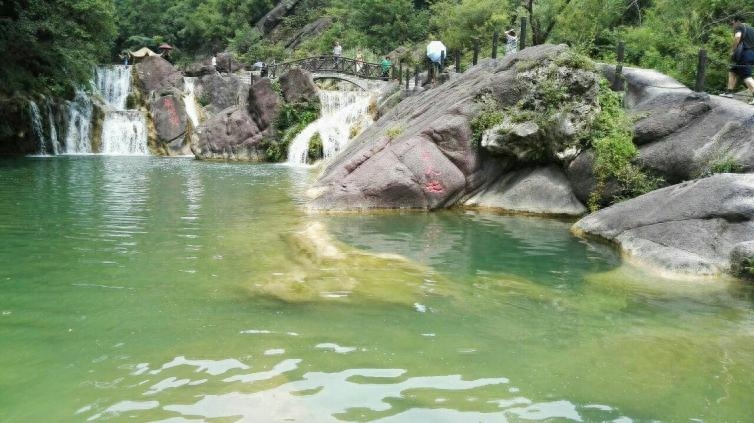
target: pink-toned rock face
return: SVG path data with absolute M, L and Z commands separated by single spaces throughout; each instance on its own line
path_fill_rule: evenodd
M 502 173 L 506 165 L 505 161 L 491 158 L 472 144 L 471 120 L 479 113 L 478 97 L 485 92 L 493 96 L 496 91 L 510 95 L 517 90 L 493 90 L 496 81 L 515 81 L 515 62 L 512 58 L 497 62 L 487 62 L 469 70 L 463 76 L 432 89 L 405 99 L 357 138 L 330 164 L 311 191 L 313 197 L 309 205 L 314 209 L 337 210 L 378 208 L 407 208 L 434 209 L 453 206 Z M 533 57 L 548 56 L 563 51 L 564 47 L 545 46 L 531 50 Z M 516 103 L 511 98 L 497 99 L 502 104 Z
M 157 98 L 151 105 L 151 112 L 158 138 L 162 142 L 170 142 L 184 135 L 186 131 L 187 123 L 187 117 L 183 101 L 175 95 L 171 95 Z

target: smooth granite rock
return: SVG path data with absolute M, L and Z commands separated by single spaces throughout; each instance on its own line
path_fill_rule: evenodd
M 701 275 L 715 275 L 731 271 L 731 252 L 737 244 L 754 240 L 754 174 L 719 174 L 710 177 L 686 182 L 657 190 L 599 211 L 578 221 L 572 228 L 575 233 L 604 239 L 615 243 L 629 256 L 668 271 Z

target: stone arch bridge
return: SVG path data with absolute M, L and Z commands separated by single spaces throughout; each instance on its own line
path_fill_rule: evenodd
M 333 79 L 345 81 L 363 90 L 368 91 L 385 85 L 389 79 L 390 70 L 384 74 L 380 64 L 370 63 L 347 58 L 331 56 L 317 56 L 293 61 L 270 65 L 268 69 L 269 76 L 275 78 L 294 68 L 300 68 L 312 73 L 314 79 Z

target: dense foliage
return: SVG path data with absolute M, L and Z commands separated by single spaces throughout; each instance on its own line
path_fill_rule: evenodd
M 0 66 L 0 95 L 6 96 L 14 94 L 41 93 L 63 95 L 74 85 L 91 79 L 92 65 L 103 60 L 111 45 L 115 32 L 112 2 L 107 0 L 0 0 L 0 50 L 6 55 Z
M 743 10 L 740 3 L 732 0 L 323 0 L 301 0 L 271 33 L 260 33 L 255 25 L 278 1 L 268 0 L 1 0 L 0 5 L 0 45 L 9 57 L 0 68 L 4 92 L 23 91 L 62 91 L 68 84 L 86 79 L 92 64 L 99 61 L 114 61 L 122 50 L 169 43 L 175 47 L 174 60 L 187 61 L 223 50 L 233 51 L 242 61 L 279 60 L 331 52 L 334 41 L 341 41 L 346 56 L 353 57 L 359 49 L 372 62 L 401 46 L 420 55 L 423 45 L 429 39 L 442 39 L 450 49 L 463 49 L 465 64 L 471 60 L 469 52 L 475 39 L 482 44 L 482 56 L 488 56 L 493 32 L 519 28 L 521 18 L 528 19 L 527 44 L 565 43 L 598 60 L 615 61 L 615 46 L 619 40 L 626 42 L 626 61 L 631 64 L 655 69 L 678 78 L 688 85 L 693 83 L 698 50 L 705 47 L 709 55 L 708 86 L 713 91 L 722 89 L 725 81 L 731 32 L 729 21 L 732 14 L 741 13 L 754 20 L 754 12 Z M 292 48 L 287 47 L 291 38 L 307 25 L 326 18 L 322 30 L 303 38 Z

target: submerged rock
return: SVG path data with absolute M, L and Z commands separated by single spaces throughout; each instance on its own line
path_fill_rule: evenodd
M 731 265 L 731 253 L 738 244 L 754 240 L 754 184 L 754 174 L 720 174 L 714 176 L 667 187 L 615 205 L 599 211 L 580 220 L 572 228 L 575 233 L 614 242 L 629 256 L 664 270 L 681 273 L 701 275 L 716 275 L 729 272 L 739 264 Z
M 443 295 L 438 286 L 448 285 L 443 283 L 434 283 L 430 286 L 423 284 L 424 279 L 431 273 L 429 269 L 414 263 L 401 256 L 393 254 L 374 254 L 361 251 L 340 243 L 333 238 L 322 223 L 312 222 L 300 229 L 287 235 L 285 240 L 290 250 L 288 257 L 295 257 L 297 262 L 294 267 L 278 269 L 277 275 L 269 280 L 256 283 L 252 289 L 256 292 L 288 302 L 296 303 L 322 301 L 374 301 L 407 305 L 413 305 L 418 298 L 423 298 L 429 295 Z M 437 275 L 432 275 L 433 279 L 442 282 Z

